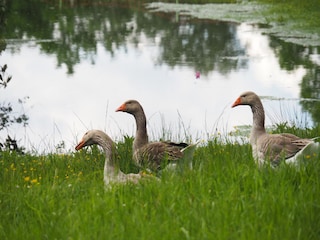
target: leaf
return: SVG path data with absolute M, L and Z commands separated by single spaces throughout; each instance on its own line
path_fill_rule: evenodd
M 2 68 L 2 72 L 5 72 L 7 68 L 7 64 L 5 64 Z

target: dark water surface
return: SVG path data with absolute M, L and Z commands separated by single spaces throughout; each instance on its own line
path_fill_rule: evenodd
M 120 4 L 108 4 L 103 1 L 79 1 L 75 4 L 56 1 L 34 1 L 32 5 L 24 1 L 15 0 L 9 1 L 5 17 L 6 26 L 2 31 L 0 65 L 8 64 L 8 73 L 14 77 L 6 89 L 1 89 L 0 101 L 12 103 L 16 111 L 23 111 L 30 117 L 29 124 L 26 128 L 19 126 L 1 132 L 1 139 L 5 138 L 8 133 L 18 139 L 20 144 L 38 152 L 47 151 L 54 151 L 56 146 L 64 141 L 66 150 L 73 149 L 75 144 L 87 129 L 96 128 L 105 130 L 114 140 L 121 140 L 123 135 L 134 135 L 135 125 L 132 117 L 123 113 L 116 113 L 115 109 L 128 99 L 137 99 L 143 106 L 147 115 L 150 139 L 169 138 L 179 141 L 187 140 L 210 139 L 235 130 L 235 126 L 251 124 L 252 116 L 248 107 L 230 109 L 231 104 L 242 91 L 251 90 L 262 96 L 267 114 L 267 125 L 287 121 L 303 127 L 319 123 L 320 65 L 319 48 L 302 46 L 284 42 L 261 33 L 258 27 L 246 24 L 237 24 L 208 20 L 199 20 L 183 15 L 150 12 L 141 5 L 124 6 Z M 28 97 L 22 106 L 17 100 Z M 196 77 L 196 72 L 200 72 L 200 78 Z

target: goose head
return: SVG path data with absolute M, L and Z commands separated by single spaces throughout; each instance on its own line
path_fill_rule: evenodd
M 91 130 L 87 132 L 86 132 L 79 143 L 78 144 L 75 148 L 77 150 L 79 150 L 83 148 L 84 147 L 96 144 L 101 145 L 102 142 L 107 141 L 108 143 L 112 143 L 112 141 L 106 134 L 99 130 Z M 104 139 L 105 137 L 105 141 Z
M 242 93 L 236 100 L 232 105 L 232 108 L 241 105 L 247 105 L 252 106 L 256 104 L 258 102 L 260 102 L 258 95 L 251 91 L 247 91 L 247 92 Z
M 116 109 L 116 112 L 120 112 L 119 111 L 123 112 L 127 112 L 127 113 L 135 115 L 135 114 L 140 112 L 143 111 L 143 110 L 140 104 L 137 100 L 129 100 L 125 102 L 121 105 L 121 106 Z

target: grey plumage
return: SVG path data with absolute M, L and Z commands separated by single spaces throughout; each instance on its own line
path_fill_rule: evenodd
M 253 156 L 256 161 L 260 165 L 266 162 L 271 162 L 272 165 L 275 166 L 279 164 L 281 160 L 288 162 L 296 162 L 298 157 L 300 158 L 306 148 L 315 150 L 318 155 L 319 153 L 319 143 L 315 143 L 312 139 L 306 139 L 300 138 L 292 134 L 287 133 L 275 134 L 268 134 L 265 129 L 265 115 L 263 106 L 261 101 L 259 97 L 253 92 L 248 91 L 241 94 L 233 104 L 232 107 L 235 107 L 241 105 L 246 105 L 250 106 L 253 114 L 253 123 L 250 135 L 250 142 L 252 146 L 252 150 Z M 314 146 L 312 148 L 310 144 Z
M 107 134 L 102 131 L 98 130 L 90 130 L 84 134 L 82 139 L 74 149 L 79 150 L 84 147 L 96 144 L 102 147 L 105 153 L 106 157 L 104 168 L 104 179 L 105 185 L 109 187 L 111 183 L 123 183 L 130 182 L 137 183 L 141 177 L 141 175 L 132 173 L 126 174 L 121 171 L 118 164 L 116 148 L 115 144 L 112 140 Z
M 116 111 L 120 111 L 128 113 L 134 116 L 136 123 L 136 135 L 133 144 L 133 158 L 137 165 L 143 168 L 147 168 L 153 171 L 158 171 L 166 167 L 167 163 L 177 162 L 184 158 L 184 149 L 190 145 L 184 143 L 162 142 L 153 142 L 149 143 L 148 138 L 146 124 L 146 117 L 143 109 L 139 102 L 135 100 L 128 100 L 119 107 Z

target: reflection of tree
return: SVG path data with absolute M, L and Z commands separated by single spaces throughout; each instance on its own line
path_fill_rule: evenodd
M 278 58 L 280 67 L 289 71 L 293 70 L 298 67 L 302 65 L 306 61 L 305 57 L 303 53 L 305 52 L 305 47 L 286 42 L 283 41 L 274 37 L 270 37 L 270 46 L 274 51 L 276 55 Z
M 314 52 L 320 52 L 320 47 L 306 47 L 285 42 L 274 37 L 271 37 L 270 45 L 278 57 L 280 66 L 284 69 L 290 71 L 302 66 L 307 69 L 307 73 L 303 78 L 301 84 L 301 90 L 300 94 L 301 98 L 311 99 L 316 100 L 320 100 L 320 68 L 313 63 L 310 59 L 310 54 Z M 320 123 L 320 102 L 316 101 L 310 101 L 301 101 L 301 105 L 304 110 L 310 113 L 315 123 Z
M 310 113 L 314 122 L 319 123 L 320 121 L 320 101 L 319 103 L 320 97 L 320 67 L 319 67 L 312 69 L 308 70 L 307 74 L 303 77 L 301 84 L 301 96 L 302 98 L 311 99 L 311 101 L 301 101 L 301 103 L 302 107 Z
M 132 10 L 116 8 L 110 8 L 98 1 L 92 1 L 92 3 L 84 0 L 85 4 L 81 4 L 81 0 L 76 2 L 80 5 L 74 7 L 67 5 L 52 10 L 53 6 L 38 0 L 25 1 L 13 0 L 8 5 L 8 22 L 6 38 L 17 39 L 35 39 L 38 43 L 44 53 L 56 55 L 58 67 L 65 63 L 68 69 L 68 73 L 72 74 L 74 70 L 74 66 L 82 60 L 87 59 L 94 61 L 98 41 L 102 42 L 107 50 L 112 53 L 115 47 L 118 47 L 125 43 L 126 29 L 126 24 L 132 17 Z
M 6 38 L 19 39 L 27 38 L 37 40 L 43 53 L 56 55 L 58 66 L 66 64 L 69 75 L 73 73 L 75 65 L 87 58 L 93 63 L 96 54 L 98 41 L 113 56 L 116 50 L 122 47 L 126 48 L 126 44 L 131 43 L 136 44 L 140 42 L 142 36 L 147 36 L 149 41 L 153 41 L 155 37 L 160 38 L 160 45 L 161 51 L 156 64 L 167 64 L 172 67 L 178 65 L 188 65 L 204 74 L 214 70 L 226 73 L 233 69 L 245 66 L 246 62 L 233 57 L 243 53 L 244 51 L 237 42 L 235 35 L 236 26 L 228 24 L 209 21 L 193 21 L 184 16 L 178 21 L 173 17 L 160 17 L 155 14 L 147 13 L 136 7 L 127 8 L 110 6 L 110 1 L 74 1 L 74 3 L 60 6 L 56 5 L 60 1 L 55 1 L 50 4 L 37 0 L 24 1 L 12 0 L 8 5 L 8 23 Z
M 5 16 L 6 8 L 6 4 L 5 0 L 0 0 L 0 54 L 4 49 L 5 51 L 6 45 L 6 44 L 3 38 L 3 33 L 5 25 Z
M 157 64 L 161 64 L 165 63 L 172 67 L 178 65 L 186 65 L 200 71 L 202 74 L 206 74 L 214 70 L 215 70 L 227 75 L 231 70 L 246 66 L 246 60 L 242 60 L 239 56 L 244 55 L 244 49 L 240 45 L 235 35 L 237 26 L 232 24 L 207 20 L 193 20 L 185 16 L 179 16 L 178 22 L 174 14 L 169 21 L 167 18 L 160 21 L 153 21 L 153 24 L 149 25 L 151 30 L 146 32 L 157 33 L 160 41 L 161 52 L 157 61 Z M 139 27 L 141 22 L 146 21 L 143 19 L 137 21 Z
M 195 20 L 183 15 L 156 13 L 152 13 L 141 10 L 141 6 L 136 1 L 80 0 L 70 1 L 32 0 L 27 1 L 13 0 L 6 1 L 7 21 L 5 39 L 34 39 L 44 53 L 57 56 L 57 66 L 66 65 L 69 74 L 73 74 L 75 65 L 84 60 L 88 60 L 94 64 L 97 51 L 97 44 L 100 43 L 111 56 L 115 56 L 119 48 L 127 49 L 127 43 L 136 46 L 146 37 L 148 42 L 154 42 L 159 45 L 160 52 L 154 64 L 165 64 L 171 67 L 180 66 L 186 66 L 191 67 L 203 74 L 208 74 L 214 70 L 226 75 L 232 70 L 246 67 L 247 63 L 246 58 L 238 57 L 245 54 L 245 49 L 240 45 L 236 36 L 236 25 L 208 20 Z M 281 67 L 289 71 L 293 70 L 300 66 L 310 69 L 314 68 L 314 64 L 310 61 L 309 56 L 313 49 L 284 42 L 270 36 L 270 45 L 277 55 Z M 306 76 L 302 85 L 301 96 L 306 92 L 316 91 L 315 88 L 302 89 L 320 81 L 312 74 Z M 128 7 L 128 3 L 133 5 Z

